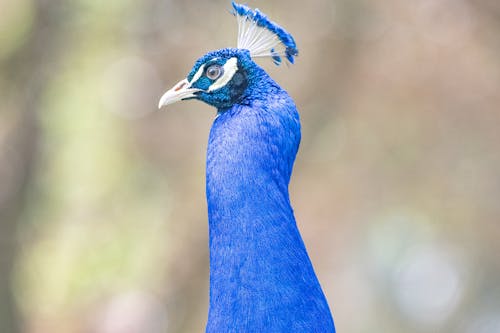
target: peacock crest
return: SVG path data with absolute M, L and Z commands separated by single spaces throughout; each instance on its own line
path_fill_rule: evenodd
M 292 35 L 285 30 L 280 26 L 273 22 L 264 14 L 257 9 L 253 10 L 247 6 L 231 2 L 234 10 L 233 13 L 236 17 L 238 22 L 238 36 L 237 47 L 243 49 L 249 50 L 251 57 L 255 58 L 260 57 L 270 57 L 276 65 L 280 65 L 283 57 L 290 63 L 294 64 L 294 57 L 298 55 L 298 51 Z

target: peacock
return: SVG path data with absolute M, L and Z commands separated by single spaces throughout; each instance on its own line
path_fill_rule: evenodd
M 289 197 L 288 186 L 301 137 L 299 115 L 293 100 L 253 59 L 258 58 L 270 58 L 277 66 L 284 61 L 292 65 L 298 52 L 292 36 L 260 11 L 233 2 L 232 7 L 238 23 L 238 37 L 237 48 L 226 48 L 210 52 L 198 59 L 186 78 L 177 83 L 161 97 L 158 108 L 182 100 L 197 99 L 215 107 L 217 112 L 209 134 L 206 165 L 206 194 L 208 210 L 210 275 L 209 307 L 206 333 L 250 333 L 277 332 L 326 333 L 335 332 L 332 315 L 298 229 Z

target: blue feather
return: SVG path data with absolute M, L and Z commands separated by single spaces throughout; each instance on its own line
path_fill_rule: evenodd
M 246 72 L 249 80 L 244 99 L 227 108 L 218 108 L 219 115 L 214 122 L 210 133 L 207 154 L 206 185 L 209 220 L 210 260 L 210 307 L 206 332 L 317 332 L 326 333 L 335 331 L 328 305 L 315 274 L 296 224 L 289 198 L 288 187 L 293 165 L 301 138 L 299 116 L 291 97 L 268 76 L 265 71 L 252 61 L 246 51 L 235 49 L 227 49 L 210 53 L 208 58 L 218 54 L 237 56 L 242 67 Z
M 278 66 L 280 65 L 282 61 L 280 56 L 276 53 L 274 48 L 272 48 L 271 51 L 273 62 Z

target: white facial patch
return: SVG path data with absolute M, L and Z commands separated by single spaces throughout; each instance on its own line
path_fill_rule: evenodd
M 191 85 L 197 81 L 202 75 L 204 71 L 205 65 L 204 63 L 198 70 L 195 74 L 190 82 L 190 86 Z
M 216 90 L 223 87 L 232 79 L 233 75 L 237 72 L 238 68 L 237 63 L 237 57 L 233 57 L 226 61 L 226 62 L 223 66 L 224 71 L 222 76 L 215 81 L 208 89 L 209 92 L 212 91 Z M 194 76 L 196 77 L 198 73 Z

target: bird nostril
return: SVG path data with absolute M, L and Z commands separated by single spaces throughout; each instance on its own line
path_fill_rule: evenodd
M 183 82 L 175 88 L 174 91 L 178 91 L 183 88 L 186 84 L 186 82 Z

